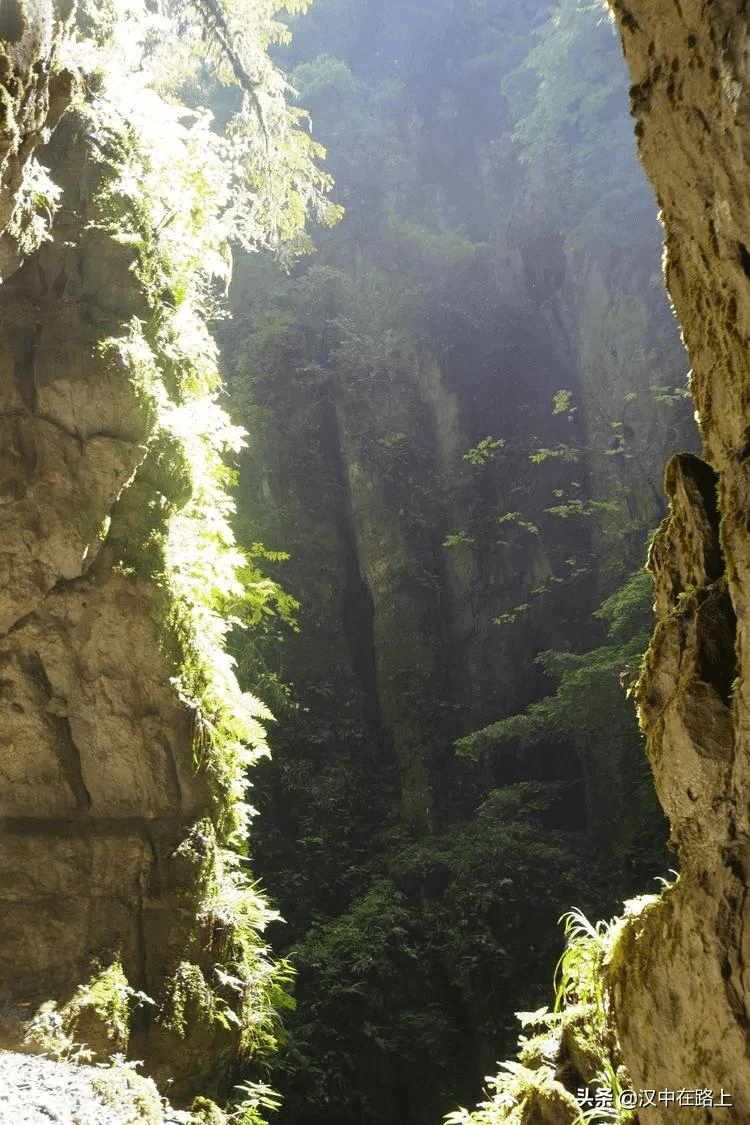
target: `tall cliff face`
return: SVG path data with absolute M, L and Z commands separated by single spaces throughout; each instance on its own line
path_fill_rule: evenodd
M 112 540 L 145 500 L 152 421 L 127 368 L 104 358 L 95 345 L 104 334 L 148 313 L 144 296 L 133 276 L 134 252 L 106 235 L 96 221 L 93 199 L 102 171 L 87 151 L 85 119 L 70 118 L 60 129 L 46 155 L 66 193 L 54 235 L 5 282 L 0 295 L 2 418 L 1 479 L 4 563 L 0 650 L 3 747 L 1 863 L 3 873 L 0 968 L 10 1015 L 16 1000 L 33 1005 L 52 996 L 63 1002 L 91 975 L 93 965 L 120 956 L 132 986 L 156 996 L 180 959 L 191 927 L 189 887 L 178 888 L 176 851 L 207 806 L 206 782 L 193 769 L 191 720 L 173 687 L 153 623 L 153 592 L 147 581 L 135 581 L 113 562 Z
M 682 875 L 661 904 L 631 922 L 610 978 L 624 1057 L 635 1085 L 644 1088 L 706 1087 L 729 1092 L 734 1108 L 717 1110 L 668 1106 L 638 1111 L 645 1122 L 710 1121 L 747 1121 L 750 1116 L 750 1027 L 749 774 L 750 688 L 747 683 L 750 558 L 748 503 L 750 499 L 748 345 L 750 341 L 750 206 L 747 193 L 750 90 L 750 41 L 745 3 L 665 0 L 614 0 L 613 6 L 633 80 L 630 96 L 642 160 L 656 191 L 666 232 L 666 278 L 692 362 L 691 385 L 707 460 L 683 456 L 671 460 L 665 480 L 672 512 L 654 544 L 649 564 L 655 576 L 658 622 L 637 695 L 660 800 L 668 815 Z
M 280 526 L 263 533 L 301 559 L 313 583 L 291 579 L 298 598 L 309 608 L 321 566 L 320 530 L 332 520 L 349 528 L 343 539 L 333 528 L 326 565 L 337 593 L 325 603 L 345 662 L 347 628 L 375 653 L 368 689 L 398 763 L 402 822 L 425 833 L 464 813 L 473 798 L 457 799 L 454 738 L 523 708 L 549 686 L 533 663 L 540 649 L 577 650 L 592 642 L 591 610 L 638 561 L 645 536 L 666 513 L 659 481 L 667 451 L 693 440 L 684 416 L 670 428 L 655 383 L 681 387 L 684 358 L 665 300 L 648 292 L 659 271 L 655 215 L 631 148 L 621 159 L 650 222 L 627 236 L 627 253 L 602 218 L 594 232 L 573 204 L 563 216 L 557 185 L 571 169 L 559 166 L 560 142 L 533 169 L 520 162 L 512 137 L 514 121 L 504 101 L 488 110 L 490 121 L 469 129 L 465 118 L 477 92 L 467 75 L 488 72 L 487 82 L 500 85 L 535 41 L 543 14 L 499 3 L 482 13 L 441 9 L 427 37 L 410 4 L 390 82 L 379 87 L 381 62 L 360 59 L 366 4 L 336 12 L 294 75 L 325 143 L 348 214 L 338 229 L 321 242 L 316 263 L 284 286 L 267 274 L 235 287 L 236 389 L 251 382 L 266 434 L 245 474 L 248 511 L 254 488 L 264 517 L 276 505 Z M 541 749 L 542 766 L 573 785 L 582 771 L 586 778 L 585 818 L 606 832 L 618 814 L 596 789 L 597 768 L 574 747 Z M 302 685 L 315 678 L 318 636 L 304 630 L 288 675 Z M 343 584 L 348 564 L 372 601 L 369 613 L 350 613 Z M 315 53 L 338 33 L 352 37 L 340 60 Z M 602 47 L 624 71 L 612 30 Z M 570 409 L 553 411 L 556 392 L 569 387 Z M 594 178 L 597 165 L 589 152 L 584 178 Z M 443 87 L 442 100 L 424 97 L 433 84 Z M 318 464 L 311 451 L 331 438 Z M 580 231 L 567 230 L 573 212 Z
M 219 453 L 227 442 L 210 437 L 229 422 L 213 402 L 217 376 L 212 342 L 197 311 L 188 322 L 200 359 L 184 347 L 175 319 L 200 263 L 176 266 L 145 202 L 143 135 L 107 102 L 71 109 L 58 126 L 76 80 L 56 66 L 52 9 L 38 25 L 19 4 L 17 23 L 0 24 L 0 98 L 4 112 L 0 263 L 6 272 L 0 293 L 0 1034 L 0 1046 L 18 1046 L 25 1032 L 47 1049 L 82 1042 L 102 1057 L 131 1048 L 158 1081 L 171 1084 L 177 1098 L 225 1094 L 231 1067 L 272 1042 L 267 988 L 274 972 L 258 933 L 269 913 L 228 848 L 243 820 L 244 769 L 262 738 L 256 718 L 264 708 L 241 695 L 221 647 L 222 628 L 209 597 L 191 598 L 178 576 L 198 567 L 204 588 L 211 585 L 203 554 L 216 546 L 206 532 L 205 493 L 212 489 L 211 529 L 218 527 L 219 552 L 232 549 Z M 39 144 L 60 196 L 39 209 L 39 182 L 25 175 L 24 162 Z M 119 178 L 124 152 L 131 176 L 125 187 Z M 185 550 L 170 537 L 180 520 Z M 152 1000 L 136 1014 L 138 991 Z M 190 215 L 189 189 L 180 199 Z

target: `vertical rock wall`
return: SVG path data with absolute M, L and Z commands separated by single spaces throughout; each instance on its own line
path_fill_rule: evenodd
M 0 987 L 5 991 L 8 1043 L 15 1033 L 12 1016 L 51 996 L 64 1000 L 90 975 L 95 958 L 103 964 L 120 954 L 133 985 L 157 995 L 187 933 L 172 878 L 173 854 L 206 806 L 205 784 L 193 771 L 190 718 L 177 696 L 153 626 L 150 588 L 118 571 L 106 541 L 106 521 L 122 518 L 137 469 L 147 463 L 149 426 L 144 404 L 126 370 L 106 361 L 95 346 L 104 333 L 147 311 L 132 272 L 135 251 L 108 237 L 92 222 L 91 201 L 100 171 L 86 154 L 85 121 L 72 119 L 62 127 L 51 155 L 65 195 L 54 239 L 43 244 L 4 284 L 0 293 L 0 674 Z
M 82 998 L 81 988 L 99 971 L 121 961 L 131 988 L 143 991 L 156 1002 L 136 1017 L 134 1052 L 179 1099 L 197 1092 L 220 1096 L 240 1047 L 257 1042 L 264 969 L 253 962 L 260 898 L 253 899 L 255 922 L 241 916 L 247 883 L 218 846 L 210 815 L 232 811 L 231 781 L 211 757 L 214 748 L 196 701 L 187 702 L 175 679 L 183 651 L 165 621 L 166 586 L 153 580 L 163 557 L 143 545 L 165 534 L 166 519 L 188 501 L 182 449 L 164 444 L 154 390 L 144 384 L 143 364 L 157 380 L 163 373 L 149 347 L 127 348 L 134 324 L 154 323 L 154 311 L 140 267 L 143 231 L 114 226 L 101 212 L 100 191 L 113 172 L 98 146 L 122 140 L 99 121 L 96 143 L 86 111 L 71 112 L 49 137 L 70 100 L 76 78 L 54 70 L 54 38 L 62 28 L 51 7 L 9 5 L 0 12 L 0 169 L 0 385 L 0 1047 L 18 1046 L 37 1005 L 50 999 L 86 1012 L 69 1030 L 72 1039 L 105 1055 L 127 1047 L 130 1001 L 122 994 L 111 1012 Z M 58 214 L 41 225 L 24 180 L 24 163 L 39 144 L 61 195 Z M 248 987 L 218 996 L 215 969 L 229 961 Z M 207 768 L 196 771 L 196 753 Z
M 635 1087 L 654 1088 L 709 1087 L 718 1101 L 722 1087 L 730 1096 L 734 1108 L 661 1106 L 638 1111 L 645 1124 L 750 1120 L 750 904 L 747 897 L 750 874 L 750 686 L 747 679 L 750 570 L 750 364 L 750 198 L 747 187 L 750 134 L 750 37 L 746 5 L 738 0 L 614 0 L 613 6 L 633 80 L 631 99 L 641 157 L 658 196 L 666 232 L 665 274 L 692 363 L 691 385 L 707 461 L 684 455 L 671 460 L 665 480 L 672 510 L 653 547 L 650 564 L 655 576 L 658 622 L 637 694 L 660 799 L 668 815 L 683 875 L 661 904 L 629 923 L 609 974 L 624 1057 Z

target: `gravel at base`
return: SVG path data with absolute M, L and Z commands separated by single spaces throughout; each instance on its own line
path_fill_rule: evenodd
M 130 1125 L 140 1119 L 135 1110 L 129 1113 L 106 1106 L 91 1086 L 92 1077 L 103 1074 L 101 1070 L 95 1067 L 58 1063 L 43 1057 L 2 1051 L 0 1055 L 0 1125 Z M 192 1120 L 191 1115 L 165 1106 L 162 1125 L 184 1125 Z

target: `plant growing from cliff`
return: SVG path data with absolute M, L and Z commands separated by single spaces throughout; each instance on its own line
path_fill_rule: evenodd
M 502 439 L 494 439 L 490 435 L 478 442 L 474 447 L 463 454 L 464 460 L 475 466 L 483 466 L 501 449 L 505 446 L 506 442 Z
M 605 642 L 582 653 L 551 651 L 540 653 L 535 660 L 545 673 L 558 681 L 555 692 L 532 703 L 524 712 L 508 716 L 456 741 L 456 753 L 476 759 L 496 759 L 505 751 L 550 748 L 559 743 L 573 748 L 581 764 L 584 785 L 599 793 L 602 778 L 609 773 L 613 790 L 610 795 L 612 855 L 618 881 L 624 870 L 632 869 L 620 893 L 632 893 L 630 880 L 639 871 L 648 876 L 663 861 L 665 828 L 658 808 L 630 693 L 650 636 L 652 581 L 645 569 L 640 568 L 598 608 L 595 616 L 608 624 Z M 607 730 L 606 746 L 602 744 L 602 730 Z M 596 816 L 598 811 L 592 807 L 589 815 Z
M 593 545 L 607 539 L 606 520 L 621 516 L 629 502 L 625 488 L 616 483 L 610 496 L 599 500 L 586 495 L 582 483 L 573 476 L 583 476 L 582 470 L 565 468 L 594 460 L 601 451 L 583 442 L 558 441 L 553 444 L 542 444 L 536 435 L 525 435 L 510 442 L 489 436 L 462 455 L 474 468 L 488 473 L 497 460 L 498 486 L 503 478 L 502 469 L 521 456 L 538 469 L 535 481 L 529 482 L 526 509 L 505 512 L 497 516 L 495 523 L 506 533 L 501 535 L 485 526 L 480 535 L 475 528 L 455 532 L 443 539 L 443 546 L 449 548 L 461 545 L 498 546 L 520 550 L 528 549 L 521 532 L 539 537 L 539 550 L 544 553 L 546 571 L 536 583 L 523 589 L 524 599 L 492 618 L 496 625 L 512 625 L 530 611 L 533 605 L 557 588 L 564 589 L 573 585 L 596 569 Z M 577 410 L 570 390 L 560 389 L 552 397 L 552 417 L 563 416 L 568 424 L 574 422 Z M 550 481 L 550 475 L 542 466 L 556 462 L 559 467 L 551 491 L 553 504 L 546 498 L 542 480 Z M 560 521 L 568 521 L 579 529 L 578 542 L 569 541 L 567 531 L 559 526 Z M 633 522 L 630 533 L 637 529 Z
M 232 528 L 234 472 L 227 464 L 245 441 L 222 407 L 218 352 L 208 325 L 219 313 L 231 272 L 231 240 L 253 249 L 266 245 L 291 258 L 308 244 L 303 225 L 310 213 L 323 222 L 336 217 L 323 195 L 329 181 L 314 163 L 320 153 L 287 101 L 288 88 L 264 50 L 285 32 L 273 18 L 277 4 L 210 6 L 212 36 L 227 34 L 221 59 L 198 59 L 207 5 L 200 22 L 179 5 L 134 5 L 126 12 L 109 8 L 110 28 L 92 45 L 80 44 L 79 61 L 101 72 L 87 85 L 94 102 L 79 108 L 79 125 L 95 158 L 99 181 L 89 206 L 90 230 L 100 230 L 132 260 L 126 281 L 131 310 L 114 330 L 109 322 L 96 346 L 113 379 L 130 381 L 137 403 L 129 420 L 140 459 L 121 489 L 98 549 L 98 561 L 134 584 L 149 603 L 177 704 L 190 722 L 196 769 L 209 778 L 211 821 L 195 826 L 172 858 L 191 870 L 181 907 L 194 912 L 197 922 L 156 1001 L 161 1029 L 210 1043 L 218 1066 L 251 1058 L 257 1071 L 275 1044 L 288 976 L 285 964 L 273 964 L 262 934 L 273 915 L 233 850 L 247 848 L 247 767 L 267 750 L 264 725 L 271 713 L 253 693 L 240 691 L 225 644 L 227 629 L 276 613 L 290 622 L 296 604 L 259 570 L 264 549 L 257 543 L 248 556 L 237 548 Z M 230 78 L 222 64 L 231 59 L 240 92 L 223 132 L 207 111 L 178 100 L 199 70 L 210 88 Z M 272 1097 L 250 1083 L 246 1119 L 255 1122 Z
M 124 551 L 119 565 L 160 569 L 164 593 L 165 644 L 172 644 L 179 689 L 191 707 L 199 707 L 196 743 L 197 763 L 213 771 L 220 829 L 226 838 L 245 839 L 246 819 L 241 798 L 245 785 L 245 767 L 267 748 L 261 722 L 271 715 L 250 693 L 239 694 L 223 641 L 230 625 L 255 622 L 273 609 L 288 621 L 295 604 L 236 547 L 230 524 L 233 506 L 226 491 L 235 478 L 221 459 L 243 445 L 242 430 L 232 425 L 218 402 L 217 351 L 204 319 L 215 310 L 212 279 L 228 280 L 229 260 L 222 249 L 233 236 L 255 246 L 258 240 L 238 218 L 235 181 L 242 163 L 233 140 L 230 161 L 226 141 L 212 129 L 210 115 L 170 105 L 156 93 L 136 83 L 124 93 L 117 90 L 120 129 L 97 121 L 99 156 L 113 168 L 98 195 L 102 221 L 119 239 L 131 242 L 138 254 L 138 270 L 152 310 L 148 322 L 132 322 L 126 337 L 111 338 L 102 346 L 113 362 L 128 371 L 141 388 L 145 413 L 154 427 L 146 469 L 163 498 L 160 509 L 151 506 L 152 517 L 142 522 L 144 538 L 127 546 L 115 526 L 108 537 Z M 270 242 L 296 238 L 295 229 L 279 220 L 272 230 L 260 212 L 254 220 Z M 261 185 L 256 181 L 253 208 L 264 198 Z M 266 128 L 280 142 L 267 119 Z M 212 744 L 218 753 L 205 755 Z
M 61 1007 L 54 1001 L 47 1001 L 38 1009 L 26 1032 L 25 1042 L 37 1050 L 56 1060 L 82 1062 L 95 1058 L 104 1061 L 127 1050 L 132 1013 L 144 1004 L 153 1005 L 154 1001 L 144 993 L 130 986 L 119 959 L 115 958 L 108 966 L 96 969 L 87 983 L 80 985 L 68 1003 Z
M 555 1012 L 560 1012 L 565 1006 L 575 1003 L 591 1005 L 599 1012 L 603 1012 L 604 998 L 603 983 L 597 970 L 610 942 L 610 933 L 613 924 L 600 921 L 593 925 L 580 910 L 573 908 L 560 918 L 564 926 L 566 946 L 555 970 Z
M 71 60 L 100 71 L 110 106 L 144 136 L 158 134 L 158 144 L 150 146 L 151 184 L 143 166 L 134 175 L 147 190 L 155 228 L 169 244 L 175 264 L 192 254 L 199 275 L 214 272 L 226 281 L 228 244 L 231 239 L 252 250 L 270 246 L 287 261 L 313 248 L 304 226 L 310 218 L 327 226 L 335 223 L 343 211 L 325 195 L 332 181 L 317 165 L 326 153 L 310 136 L 305 113 L 289 103 L 294 92 L 267 54 L 269 45 L 289 39 L 285 24 L 274 17 L 282 9 L 297 13 L 307 6 L 306 0 L 290 0 L 285 4 L 247 0 L 195 0 L 152 6 L 133 4 L 125 14 L 111 6 L 110 33 L 93 51 L 90 38 L 84 38 Z M 218 90 L 225 87 L 232 109 L 220 127 L 206 108 L 194 109 L 196 89 L 208 103 Z M 174 189 L 179 176 L 202 184 L 202 198 L 191 208 Z M 103 13 L 88 11 L 84 4 L 84 26 L 102 25 Z M 161 182 L 153 193 L 154 171 Z M 185 145 L 184 126 L 190 131 L 190 141 Z
M 591 924 L 580 910 L 573 909 L 562 916 L 567 944 L 555 971 L 556 997 L 552 1013 L 546 1006 L 535 1011 L 516 1013 L 523 1027 L 537 1029 L 533 1034 L 520 1036 L 517 1059 L 501 1063 L 498 1075 L 485 1078 L 488 1097 L 471 1112 L 462 1108 L 445 1116 L 445 1125 L 518 1125 L 537 1116 L 582 1125 L 604 1125 L 608 1122 L 624 1125 L 634 1120 L 634 1113 L 620 1105 L 620 1095 L 628 1086 L 627 1074 L 620 1060 L 619 1044 L 611 1022 L 604 980 L 604 967 L 616 944 L 622 925 L 621 920 Z M 593 1106 L 583 1109 L 581 1094 L 585 1092 Z M 598 1098 L 600 1089 L 607 1097 Z
M 456 743 L 460 753 L 471 755 L 510 739 L 519 739 L 522 745 L 530 745 L 550 734 L 578 736 L 598 735 L 603 717 L 627 711 L 622 702 L 617 672 L 624 667 L 637 667 L 648 643 L 650 619 L 651 579 L 644 568 L 638 568 L 619 589 L 602 603 L 594 616 L 609 622 L 609 642 L 582 654 L 551 651 L 539 654 L 537 661 L 547 674 L 558 677 L 560 681 L 556 693 L 530 705 L 524 713 L 501 720 L 479 732 L 464 737 Z M 582 726 L 584 700 L 588 726 Z
M 51 238 L 51 230 L 54 218 L 59 206 L 61 191 L 51 178 L 48 170 L 32 156 L 25 164 L 22 184 L 16 196 L 15 208 L 10 222 L 9 231 L 18 239 L 20 250 L 34 249 L 43 242 Z

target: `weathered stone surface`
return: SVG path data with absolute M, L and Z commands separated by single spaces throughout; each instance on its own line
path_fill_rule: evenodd
M 0 645 L 19 669 L 8 711 L 8 729 L 17 731 L 9 768 L 18 762 L 29 782 L 29 800 L 22 804 L 17 786 L 5 791 L 6 815 L 29 816 L 41 807 L 45 816 L 53 815 L 53 792 L 43 798 L 45 769 L 55 778 L 64 775 L 77 812 L 95 817 L 154 817 L 190 814 L 200 807 L 189 748 L 189 720 L 165 684 L 164 661 L 157 648 L 147 600 L 132 584 L 116 576 L 102 585 L 87 581 L 50 596 L 44 609 L 33 614 Z M 15 710 L 19 695 L 28 704 L 22 713 Z M 142 663 L 135 670 L 131 654 L 138 653 Z
M 153 846 L 144 825 L 139 836 L 132 824 L 117 831 L 111 824 L 106 832 L 94 824 L 87 832 L 66 822 L 37 824 L 6 825 L 0 849 L 0 870 L 3 876 L 3 896 L 0 931 L 4 965 L 12 960 L 17 974 L 11 979 L 4 974 L 5 995 L 18 996 L 29 1007 L 53 994 L 67 999 L 76 982 L 83 982 L 90 976 L 92 956 L 114 956 L 120 948 L 132 964 L 139 952 L 141 920 L 138 908 L 153 866 Z
M 687 1104 L 663 1104 L 638 1110 L 639 1119 L 648 1122 L 688 1122 L 747 1121 L 750 1108 L 743 1080 L 744 1035 L 738 1011 L 728 1001 L 726 948 L 722 959 L 715 956 L 718 946 L 712 934 L 726 936 L 725 903 L 715 898 L 712 888 L 704 889 L 694 880 L 679 883 L 658 906 L 648 907 L 632 918 L 619 942 L 609 974 L 610 989 L 615 1001 L 619 1034 L 627 1055 L 628 1074 L 635 1090 L 712 1090 L 717 1105 L 723 1089 L 733 1108 L 716 1109 Z M 648 1016 L 645 1020 L 644 996 L 648 996 Z
M 683 876 L 662 904 L 629 925 L 611 982 L 624 1058 L 635 1084 L 653 1088 L 706 1087 L 731 1093 L 733 1109 L 666 1107 L 638 1110 L 644 1123 L 743 1121 L 750 1119 L 750 991 L 747 905 L 750 777 L 750 690 L 747 683 L 750 562 L 749 476 L 750 200 L 747 195 L 750 89 L 748 21 L 744 3 L 665 0 L 612 0 L 633 81 L 631 100 L 642 160 L 657 192 L 666 231 L 666 277 L 693 365 L 691 383 L 708 464 L 683 457 L 672 462 L 666 475 L 672 513 L 654 544 L 650 562 L 656 578 L 657 627 L 637 694 L 659 795 L 670 819 Z
M 148 457 L 153 415 L 126 362 L 99 345 L 108 336 L 124 337 L 133 315 L 145 319 L 149 308 L 134 272 L 135 250 L 96 226 L 95 189 L 103 171 L 89 151 L 84 118 L 69 117 L 45 154 L 65 192 L 52 240 L 34 251 L 0 288 L 0 996 L 0 1045 L 17 1046 L 36 1003 L 52 998 L 64 1005 L 99 966 L 120 958 L 131 985 L 164 1002 L 167 979 L 186 954 L 218 958 L 197 916 L 204 869 L 194 865 L 188 881 L 173 876 L 176 853 L 209 808 L 208 784 L 193 762 L 193 717 L 172 680 L 174 669 L 162 651 L 148 567 L 140 578 L 119 566 L 108 526 L 124 537 L 159 492 Z M 180 1071 L 190 1049 L 176 1034 L 144 1014 L 136 1030 L 137 1054 L 188 1097 L 206 1077 L 205 1066 L 218 1034 L 226 1055 L 232 1054 L 232 1037 L 210 1023 L 190 1057 L 190 1074 Z M 220 1066 L 208 1086 L 216 1090 L 224 1080 Z

